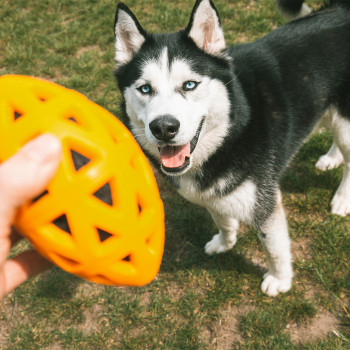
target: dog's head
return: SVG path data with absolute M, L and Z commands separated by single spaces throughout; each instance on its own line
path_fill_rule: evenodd
M 116 77 L 125 101 L 125 112 L 130 121 L 131 130 L 143 149 L 159 164 L 163 172 L 168 175 L 181 175 L 189 170 L 198 168 L 218 147 L 226 135 L 228 128 L 231 103 L 227 87 L 231 80 L 231 62 L 226 56 L 224 35 L 216 9 L 210 0 L 197 0 L 188 25 L 185 30 L 170 34 L 148 34 L 141 26 L 132 12 L 123 4 L 118 5 L 115 22 L 116 50 Z

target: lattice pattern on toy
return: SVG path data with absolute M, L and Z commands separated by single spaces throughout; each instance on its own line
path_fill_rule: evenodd
M 153 279 L 158 270 L 161 260 L 164 241 L 164 214 L 157 187 L 150 167 L 135 141 L 123 125 L 104 109 L 89 101 L 81 94 L 54 84 L 33 78 L 18 76 L 2 76 L 0 82 L 0 160 L 5 160 L 31 139 L 42 133 L 51 132 L 60 138 L 63 146 L 63 159 L 56 175 L 45 191 L 22 208 L 15 224 L 28 237 L 39 252 L 67 271 L 96 282 L 107 284 L 142 285 Z

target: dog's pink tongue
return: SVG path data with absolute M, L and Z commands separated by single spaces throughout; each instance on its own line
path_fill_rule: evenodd
M 160 152 L 160 156 L 163 166 L 169 168 L 174 168 L 179 167 L 183 165 L 186 157 L 190 157 L 190 143 L 187 144 L 183 146 L 167 146 L 161 147 Z

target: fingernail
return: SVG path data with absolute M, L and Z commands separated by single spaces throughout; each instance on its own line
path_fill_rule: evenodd
M 21 150 L 26 153 L 29 157 L 38 162 L 43 163 L 57 157 L 61 152 L 61 144 L 58 138 L 51 134 L 48 133 L 41 135 L 27 143 Z

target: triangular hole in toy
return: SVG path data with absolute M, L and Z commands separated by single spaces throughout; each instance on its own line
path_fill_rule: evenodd
M 86 165 L 91 161 L 90 159 L 84 156 L 78 152 L 71 150 L 72 159 L 74 164 L 75 170 L 77 171 L 79 170 Z
M 122 261 L 129 262 L 131 261 L 131 256 L 129 253 L 129 255 L 122 259 Z
M 77 119 L 72 116 L 71 116 L 67 118 L 68 120 L 77 124 L 79 124 L 77 120 L 75 120 Z
M 45 191 L 40 194 L 34 198 L 32 199 L 32 203 L 34 203 L 38 201 L 42 198 L 49 193 L 46 189 Z
M 97 228 L 98 234 L 101 242 L 103 242 L 109 238 L 112 237 L 112 234 L 101 229 Z
M 111 206 L 113 206 L 113 200 L 112 195 L 111 188 L 109 183 L 107 183 L 104 185 L 93 194 L 94 196 L 95 197 L 105 203 Z
M 15 121 L 22 117 L 23 115 L 23 113 L 18 112 L 20 111 L 15 110 L 14 113 L 14 119 Z
M 69 224 L 67 218 L 65 214 L 64 214 L 60 216 L 51 222 L 59 228 L 67 233 L 71 234 L 71 232 Z
M 142 211 L 142 207 L 140 203 L 138 203 L 138 214 L 141 215 Z

